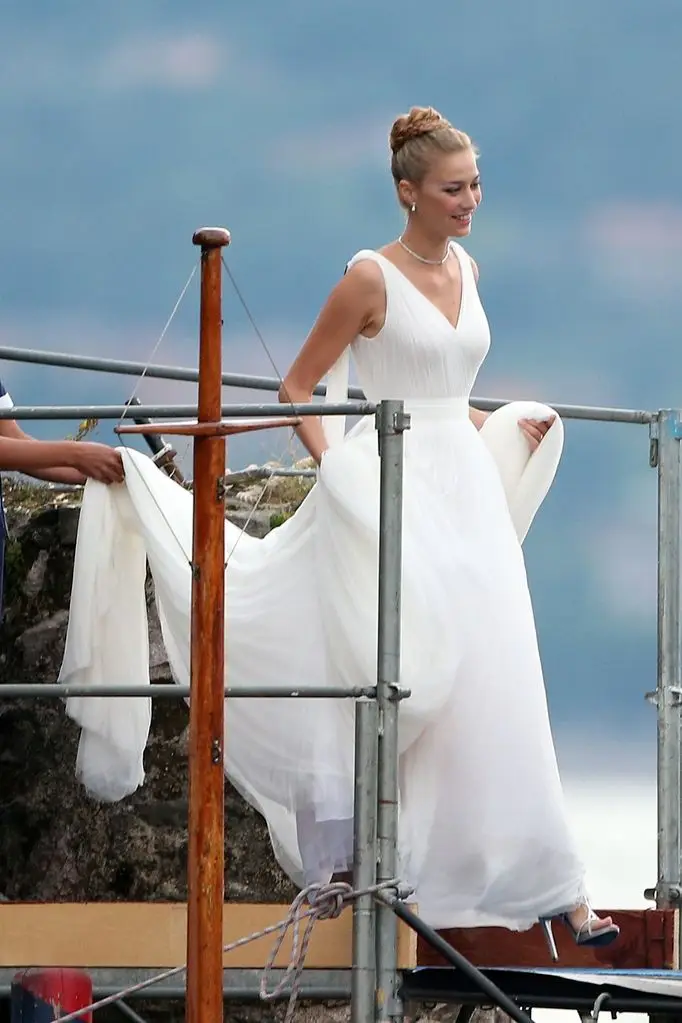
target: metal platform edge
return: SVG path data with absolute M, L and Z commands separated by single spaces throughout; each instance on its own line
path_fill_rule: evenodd
M 682 976 L 680 980 L 680 998 L 629 990 L 621 986 L 600 985 L 529 970 L 495 968 L 481 970 L 523 1009 L 557 1009 L 591 1012 L 599 995 L 608 995 L 600 1003 L 600 1010 L 606 1012 L 658 1014 L 682 1016 Z M 446 967 L 418 967 L 401 971 L 400 993 L 404 1003 L 440 1002 L 486 1008 L 490 1003 L 457 969 Z M 351 993 L 351 969 L 308 969 L 303 972 L 300 999 L 320 1002 L 349 1002 Z M 160 971 L 147 969 L 96 968 L 88 971 L 92 979 L 94 998 L 109 997 L 155 976 Z M 259 1002 L 262 969 L 224 969 L 223 976 L 224 1000 L 234 1002 Z M 185 996 L 185 985 L 181 978 L 172 979 L 124 996 L 126 1001 L 182 1000 Z M 9 999 L 12 980 L 22 969 L 1 968 L 0 973 L 0 999 Z M 272 989 L 284 976 L 285 970 L 275 969 L 268 974 L 268 988 Z M 288 999 L 288 985 L 278 999 Z
M 535 973 L 531 970 L 516 970 L 496 967 L 491 969 L 481 968 L 481 972 L 497 985 L 524 1010 L 559 1009 L 591 1013 L 600 997 L 600 1012 L 659 1014 L 682 1016 L 682 976 L 680 976 L 680 997 L 637 991 L 618 985 L 598 984 L 552 975 L 547 971 Z M 405 1003 L 438 1002 L 483 1007 L 489 1006 L 490 1002 L 459 970 L 447 967 L 419 967 L 402 973 L 401 997 Z

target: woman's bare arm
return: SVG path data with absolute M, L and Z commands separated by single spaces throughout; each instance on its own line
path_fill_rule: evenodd
M 376 333 L 383 323 L 385 304 L 385 291 L 381 269 L 372 261 L 366 260 L 355 264 L 333 289 L 302 348 L 285 377 L 279 391 L 279 401 L 284 402 L 307 403 L 312 401 L 314 388 L 329 371 L 349 344 L 361 333 Z M 318 465 L 328 445 L 321 422 L 317 417 L 305 417 L 297 430 L 298 436 Z

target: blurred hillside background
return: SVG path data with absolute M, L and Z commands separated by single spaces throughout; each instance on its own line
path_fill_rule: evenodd
M 481 266 L 481 290 L 493 331 L 493 346 L 474 393 L 486 396 L 649 408 L 682 405 L 682 208 L 678 106 L 682 83 L 682 11 L 677 0 L 463 0 L 315 2 L 304 0 L 188 4 L 171 0 L 113 4 L 95 0 L 4 0 L 0 9 L 0 344 L 147 360 L 196 259 L 191 232 L 203 224 L 221 224 L 233 231 L 228 261 L 279 371 L 284 372 L 351 253 L 388 242 L 402 227 L 388 172 L 387 134 L 393 118 L 413 104 L 432 104 L 474 137 L 480 148 L 485 199 L 467 247 Z M 655 685 L 656 473 L 648 467 L 648 435 L 645 427 L 568 423 L 565 455 L 557 480 L 525 545 L 560 756 L 580 766 L 579 742 L 607 755 L 611 773 L 653 770 L 655 715 L 642 696 Z M 17 403 L 119 402 L 130 396 L 135 380 L 7 364 L 0 370 Z M 227 282 L 225 368 L 270 376 L 273 367 Z M 196 365 L 198 289 L 194 280 L 154 361 Z M 291 459 L 284 437 L 271 433 L 230 447 L 231 468 L 270 457 Z M 144 380 L 137 395 L 156 401 L 192 401 L 193 387 Z M 30 426 L 40 436 L 65 435 L 73 423 Z M 107 426 L 96 437 L 111 440 Z

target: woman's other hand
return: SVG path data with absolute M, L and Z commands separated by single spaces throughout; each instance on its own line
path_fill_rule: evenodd
M 557 417 L 553 416 L 546 420 L 524 419 L 519 420 L 519 426 L 525 435 L 529 445 L 531 452 L 535 451 Z

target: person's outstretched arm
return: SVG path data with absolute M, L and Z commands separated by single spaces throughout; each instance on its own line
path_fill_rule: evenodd
M 41 480 L 72 484 L 84 483 L 87 478 L 92 478 L 104 483 L 122 482 L 124 475 L 120 454 L 114 449 L 106 445 L 72 441 L 41 441 L 25 433 L 15 420 L 1 419 L 0 424 L 0 470 L 18 471 Z M 12 400 L 0 381 L 0 408 L 12 408 Z
M 12 420 L 0 420 L 0 470 L 18 471 L 41 480 L 65 483 L 84 483 L 88 477 L 107 484 L 123 481 L 124 475 L 120 454 L 114 449 L 103 444 L 75 441 L 42 441 L 29 436 Z

